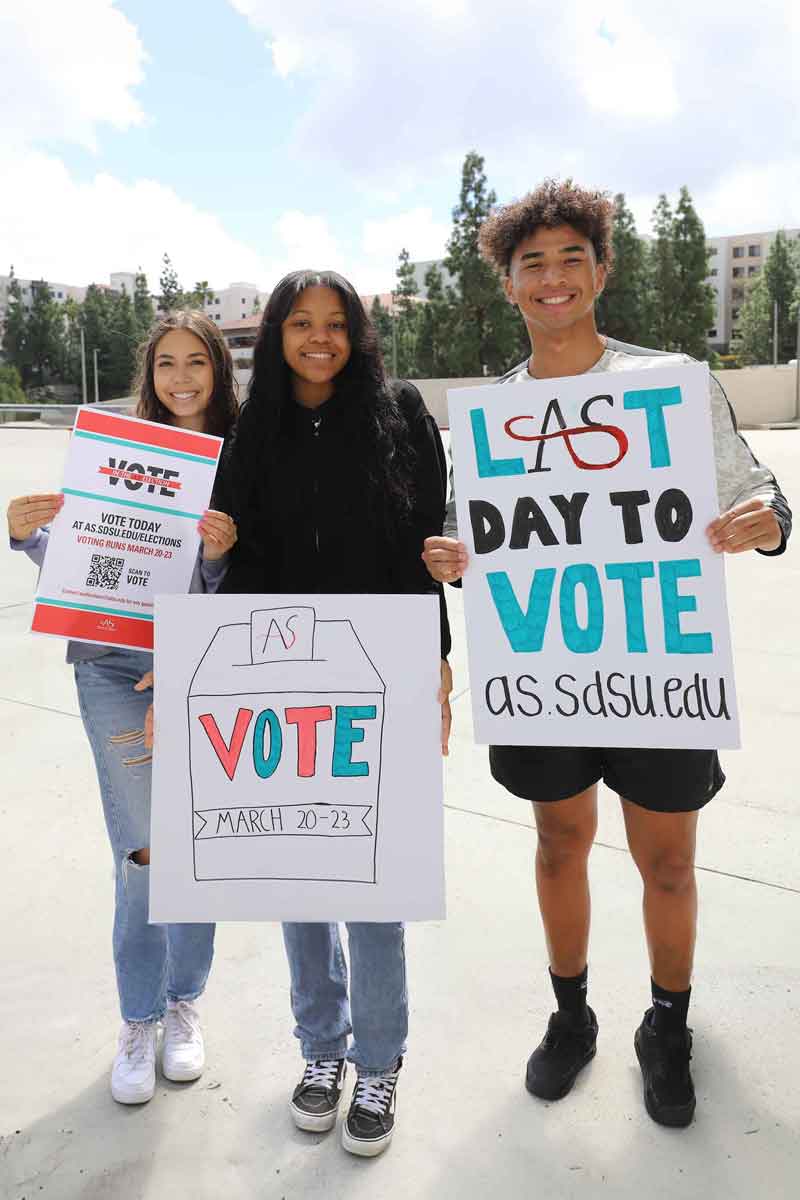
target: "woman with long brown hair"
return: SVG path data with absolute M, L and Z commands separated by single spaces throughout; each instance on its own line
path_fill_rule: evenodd
M 111 1077 L 112 1096 L 122 1104 L 146 1103 L 154 1095 L 156 1050 L 159 1022 L 164 1021 L 162 1068 L 168 1079 L 186 1081 L 198 1078 L 204 1068 L 204 1047 L 195 1001 L 205 987 L 213 956 L 214 924 L 157 925 L 148 923 L 149 847 L 151 756 L 141 752 L 149 706 L 147 690 L 152 680 L 152 653 L 73 641 L 67 644 L 67 662 L 73 664 L 81 716 L 94 758 L 116 874 L 113 953 L 123 1022 Z M 237 411 L 231 355 L 217 327 L 203 314 L 189 311 L 170 314 L 157 324 L 141 350 L 136 416 L 180 428 L 225 436 L 233 429 Z M 41 567 L 47 548 L 49 524 L 64 505 L 62 493 L 27 495 L 10 501 L 7 516 L 12 549 L 22 550 Z M 236 540 L 236 525 L 225 513 L 208 510 L 197 525 L 202 540 L 189 591 L 215 592 L 225 573 L 228 552 Z

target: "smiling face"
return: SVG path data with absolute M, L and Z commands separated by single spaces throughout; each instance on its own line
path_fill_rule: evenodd
M 153 363 L 153 385 L 158 400 L 173 415 L 172 425 L 202 431 L 205 425 L 205 417 L 214 389 L 214 372 L 210 353 L 202 339 L 188 330 L 179 328 L 166 333 L 156 345 Z
M 343 300 L 336 290 L 323 286 L 313 286 L 307 288 L 298 296 L 282 326 L 282 346 L 284 358 L 292 373 L 295 396 L 302 405 L 314 406 L 327 400 L 332 393 L 334 380 L 348 362 L 352 352 Z
M 561 225 L 551 229 L 542 225 L 515 247 L 505 285 L 506 295 L 511 302 L 517 305 L 531 333 L 559 333 L 580 324 L 588 324 L 594 329 L 593 308 L 606 280 L 606 267 L 597 263 L 592 242 L 570 225 Z

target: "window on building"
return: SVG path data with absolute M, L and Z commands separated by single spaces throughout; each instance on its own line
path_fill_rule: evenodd
M 744 292 L 743 288 L 739 287 L 732 288 L 731 297 L 734 302 L 738 301 L 742 301 L 744 298 Z
M 734 258 L 739 258 L 744 257 L 745 253 L 745 246 L 735 246 L 733 249 L 732 254 Z
M 59 299 L 63 299 L 63 293 L 60 291 L 58 291 L 57 294 L 57 298 Z
M 732 274 L 733 278 L 740 278 L 745 275 L 745 271 L 744 267 L 733 267 Z
M 750 265 L 748 268 L 748 276 L 753 276 L 758 274 L 760 269 L 759 265 Z
M 749 256 L 754 257 L 760 257 L 761 252 L 761 248 L 759 244 L 750 244 L 748 250 Z
M 732 322 L 738 320 L 739 315 L 740 311 L 738 307 L 733 307 L 731 313 Z
M 709 255 L 714 256 L 718 254 L 718 248 L 714 246 L 710 246 L 712 247 L 707 247 L 707 251 Z
M 718 274 L 718 269 L 715 267 L 711 269 L 709 273 L 711 277 L 716 277 Z
M 716 328 L 713 328 L 708 331 L 707 336 L 710 339 L 716 338 L 717 334 Z

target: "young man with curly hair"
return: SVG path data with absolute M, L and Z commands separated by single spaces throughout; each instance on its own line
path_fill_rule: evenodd
M 694 857 L 698 813 L 725 781 L 716 751 L 515 746 L 491 746 L 490 767 L 493 777 L 512 793 L 532 802 L 537 832 L 536 882 L 557 1006 L 544 1038 L 527 1063 L 526 1086 L 532 1094 L 551 1101 L 567 1095 L 580 1071 L 595 1054 L 598 1023 L 587 1001 L 587 968 L 590 910 L 587 864 L 597 827 L 597 784 L 601 779 L 620 796 L 630 851 L 643 880 L 645 930 L 650 960 L 652 1004 L 635 1034 L 634 1045 L 641 1066 L 646 1110 L 655 1121 L 670 1126 L 688 1126 L 695 1111 L 695 1093 L 689 1066 L 692 1041 L 687 1025 L 697 912 Z M 482 255 L 503 274 L 506 296 L 518 308 L 530 334 L 531 356 L 498 381 L 503 383 L 679 364 L 692 360 L 615 342 L 597 332 L 594 306 L 612 267 L 612 204 L 604 194 L 548 179 L 529 195 L 494 212 L 481 228 Z M 722 513 L 707 529 L 711 545 L 717 552 L 781 554 L 791 528 L 791 513 L 771 471 L 759 464 L 741 436 L 719 383 L 710 382 L 717 484 Z M 424 557 L 433 578 L 453 583 L 460 580 L 468 561 L 466 546 L 457 539 L 454 502 L 450 502 L 444 536 L 426 539 Z

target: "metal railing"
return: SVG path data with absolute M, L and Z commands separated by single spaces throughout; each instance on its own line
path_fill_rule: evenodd
M 53 422 L 39 422 L 38 428 L 68 428 L 74 422 L 76 411 L 84 407 L 100 408 L 109 411 L 127 412 L 134 408 L 136 403 L 135 399 L 120 399 L 84 406 L 80 401 L 72 403 L 61 402 L 45 404 L 0 404 L 0 428 L 8 427 L 13 428 L 18 422 L 6 420 L 5 414 L 37 413 L 58 416 Z

